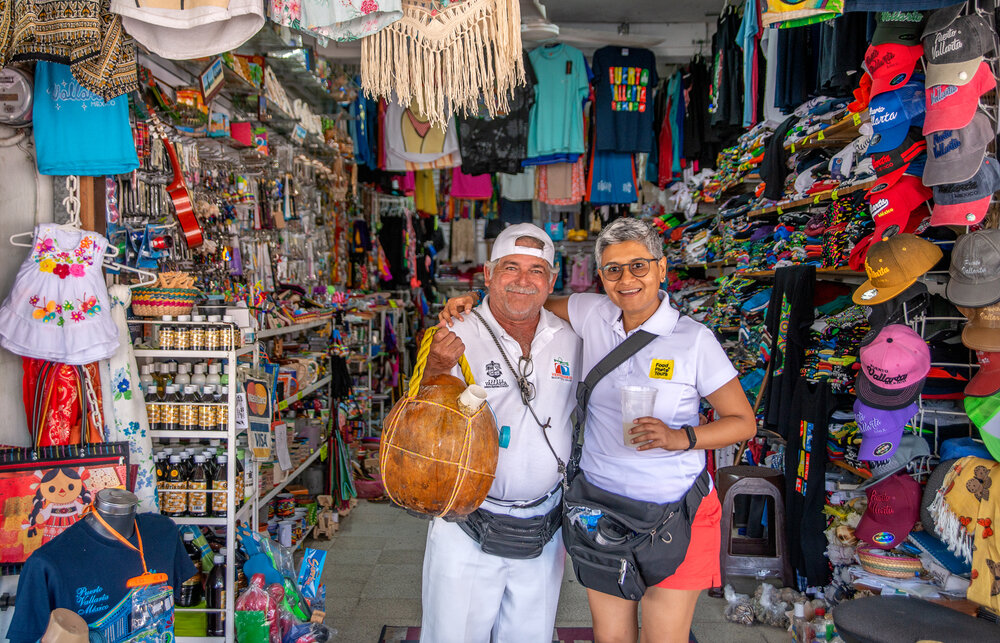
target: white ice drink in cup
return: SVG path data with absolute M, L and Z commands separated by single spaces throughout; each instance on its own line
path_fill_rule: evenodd
M 635 419 L 643 417 L 653 417 L 657 389 L 646 386 L 623 386 L 622 391 L 622 416 L 624 445 L 631 448 L 638 448 L 639 444 L 633 444 L 632 440 L 637 436 L 630 434 L 630 430 L 636 426 Z

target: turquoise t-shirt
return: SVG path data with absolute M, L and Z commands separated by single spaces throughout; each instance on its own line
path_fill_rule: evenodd
M 535 90 L 535 102 L 531 109 L 527 154 L 529 158 L 555 154 L 581 154 L 585 152 L 582 103 L 589 93 L 589 82 L 586 62 L 581 51 L 561 43 L 552 47 L 544 46 L 535 49 L 528 54 L 537 79 Z
M 106 103 L 102 98 L 79 85 L 67 65 L 40 61 L 35 68 L 33 118 L 38 170 L 43 175 L 70 175 L 101 176 L 129 173 L 139 165 L 129 120 L 127 96 L 119 96 Z

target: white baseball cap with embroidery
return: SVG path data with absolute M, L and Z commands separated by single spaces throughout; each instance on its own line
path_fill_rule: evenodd
M 555 252 L 554 245 L 550 237 L 539 227 L 529 223 L 522 223 L 507 227 L 497 237 L 493 245 L 490 257 L 490 261 L 496 261 L 509 255 L 518 254 L 533 256 L 544 259 L 550 266 L 554 266 Z M 538 248 L 522 245 L 516 245 L 517 240 L 523 237 L 528 237 L 538 240 L 544 247 Z

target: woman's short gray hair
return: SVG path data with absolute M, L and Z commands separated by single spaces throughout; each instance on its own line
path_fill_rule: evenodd
M 609 246 L 630 241 L 637 241 L 643 244 L 651 254 L 653 259 L 659 259 L 664 256 L 661 237 L 654 227 L 645 221 L 628 217 L 624 217 L 616 220 L 603 229 L 597 239 L 595 247 L 595 259 L 598 267 L 602 266 L 602 256 L 605 249 Z

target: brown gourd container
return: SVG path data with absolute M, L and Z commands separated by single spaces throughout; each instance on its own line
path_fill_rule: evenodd
M 385 421 L 380 447 L 380 468 L 386 494 L 397 504 L 417 512 L 442 517 L 457 517 L 469 514 L 481 505 L 493 483 L 499 452 L 497 429 L 493 415 L 485 401 L 485 391 L 476 385 L 468 386 L 461 380 L 449 374 L 423 378 L 416 394 L 404 396 L 394 405 Z

